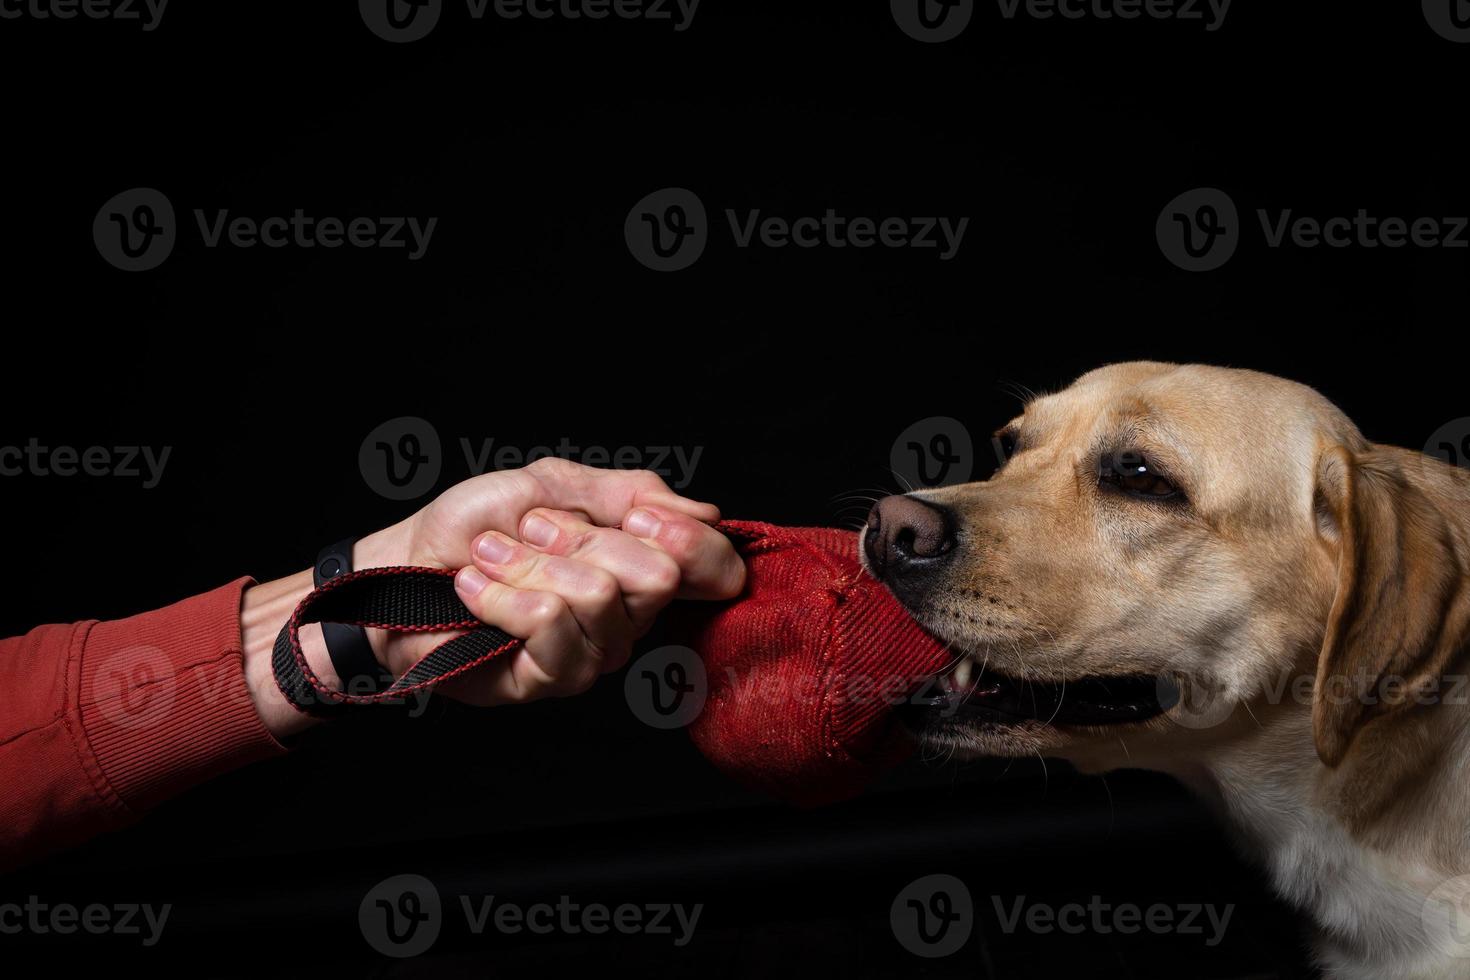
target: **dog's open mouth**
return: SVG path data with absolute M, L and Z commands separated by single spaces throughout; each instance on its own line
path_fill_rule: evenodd
M 1178 690 L 1168 679 L 1139 675 L 1083 678 L 1054 682 L 1013 679 L 990 669 L 971 677 L 971 670 L 952 670 L 932 680 L 909 699 L 902 712 L 910 728 L 928 728 L 949 722 L 961 724 L 1008 727 L 1037 722 L 1058 726 L 1100 726 L 1140 722 L 1158 716 L 1178 702 Z

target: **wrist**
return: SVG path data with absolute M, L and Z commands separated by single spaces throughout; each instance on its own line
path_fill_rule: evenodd
M 299 603 L 313 588 L 313 573 L 310 569 L 245 590 L 241 608 L 241 635 L 247 687 L 264 724 L 275 737 L 284 739 L 319 722 L 290 704 L 276 685 L 271 662 L 276 637 Z M 353 546 L 353 569 L 414 564 L 410 549 L 412 518 L 359 539 Z M 301 645 L 308 665 L 325 687 L 335 690 L 343 689 L 318 624 L 309 624 L 300 630 Z M 389 632 L 368 628 L 367 635 L 377 663 L 391 670 L 392 656 Z
M 357 570 L 368 568 L 415 564 L 411 551 L 412 523 L 411 518 L 356 540 L 353 549 L 353 568 Z
M 279 739 L 298 733 L 315 724 L 317 720 L 300 711 L 288 702 L 276 684 L 272 667 L 272 656 L 276 638 L 297 605 L 312 589 L 312 571 L 306 570 L 287 577 L 251 587 L 243 595 L 241 609 L 241 632 L 246 684 L 259 715 L 269 731 Z M 324 684 L 335 689 L 339 683 L 319 627 L 313 624 L 301 630 L 302 649 L 308 665 Z

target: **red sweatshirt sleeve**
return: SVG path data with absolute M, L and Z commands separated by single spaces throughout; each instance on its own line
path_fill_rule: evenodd
M 156 611 L 114 621 L 40 626 L 23 636 L 0 641 L 0 868 L 13 867 L 129 823 L 161 801 L 233 768 L 286 751 L 261 723 L 244 680 L 239 616 L 241 593 L 251 580 L 244 579 Z

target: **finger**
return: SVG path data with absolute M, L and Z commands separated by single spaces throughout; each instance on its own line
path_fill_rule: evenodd
M 509 655 L 445 683 L 445 693 L 470 703 L 482 705 L 525 702 L 548 696 L 562 696 L 584 692 L 601 673 L 601 656 L 589 645 L 566 602 L 553 593 L 520 590 L 492 581 L 473 566 L 461 569 L 454 584 L 461 599 L 478 619 L 523 639 L 523 644 Z
M 616 578 L 607 570 L 579 560 L 540 552 L 497 532 L 484 533 L 474 544 L 475 566 L 491 580 L 522 590 L 551 593 L 561 598 L 569 608 L 587 642 L 597 650 L 605 670 L 618 669 L 625 663 L 635 636 L 635 630 L 624 604 L 622 591 Z
M 660 477 L 649 471 L 605 470 L 548 456 L 518 470 L 501 471 L 472 478 L 449 489 L 435 504 L 438 511 L 452 515 L 452 526 L 443 528 L 448 539 L 465 542 L 464 552 L 437 556 L 448 568 L 470 564 L 468 543 L 487 528 L 513 535 L 524 514 L 536 506 L 583 513 L 591 523 L 607 526 L 616 525 L 630 509 L 647 503 L 709 524 L 720 519 L 719 509 L 712 504 L 695 501 L 673 492 Z
M 637 635 L 641 636 L 652 624 L 655 617 L 677 594 L 682 574 L 677 562 L 669 555 L 621 530 L 596 526 L 579 515 L 567 511 L 539 508 L 528 513 L 521 522 L 518 536 L 526 545 L 545 553 L 574 559 L 605 570 L 614 577 L 622 594 L 622 600 Z
M 739 595 L 744 586 L 746 567 L 730 541 L 723 533 L 681 512 L 659 506 L 643 505 L 627 513 L 621 527 L 632 536 L 670 556 L 681 569 L 680 597 L 699 599 L 728 599 Z

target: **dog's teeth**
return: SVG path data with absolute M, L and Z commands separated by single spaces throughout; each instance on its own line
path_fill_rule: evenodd
M 973 666 L 973 661 L 967 657 L 957 664 L 953 672 L 953 685 L 956 690 L 967 690 L 971 685 Z

